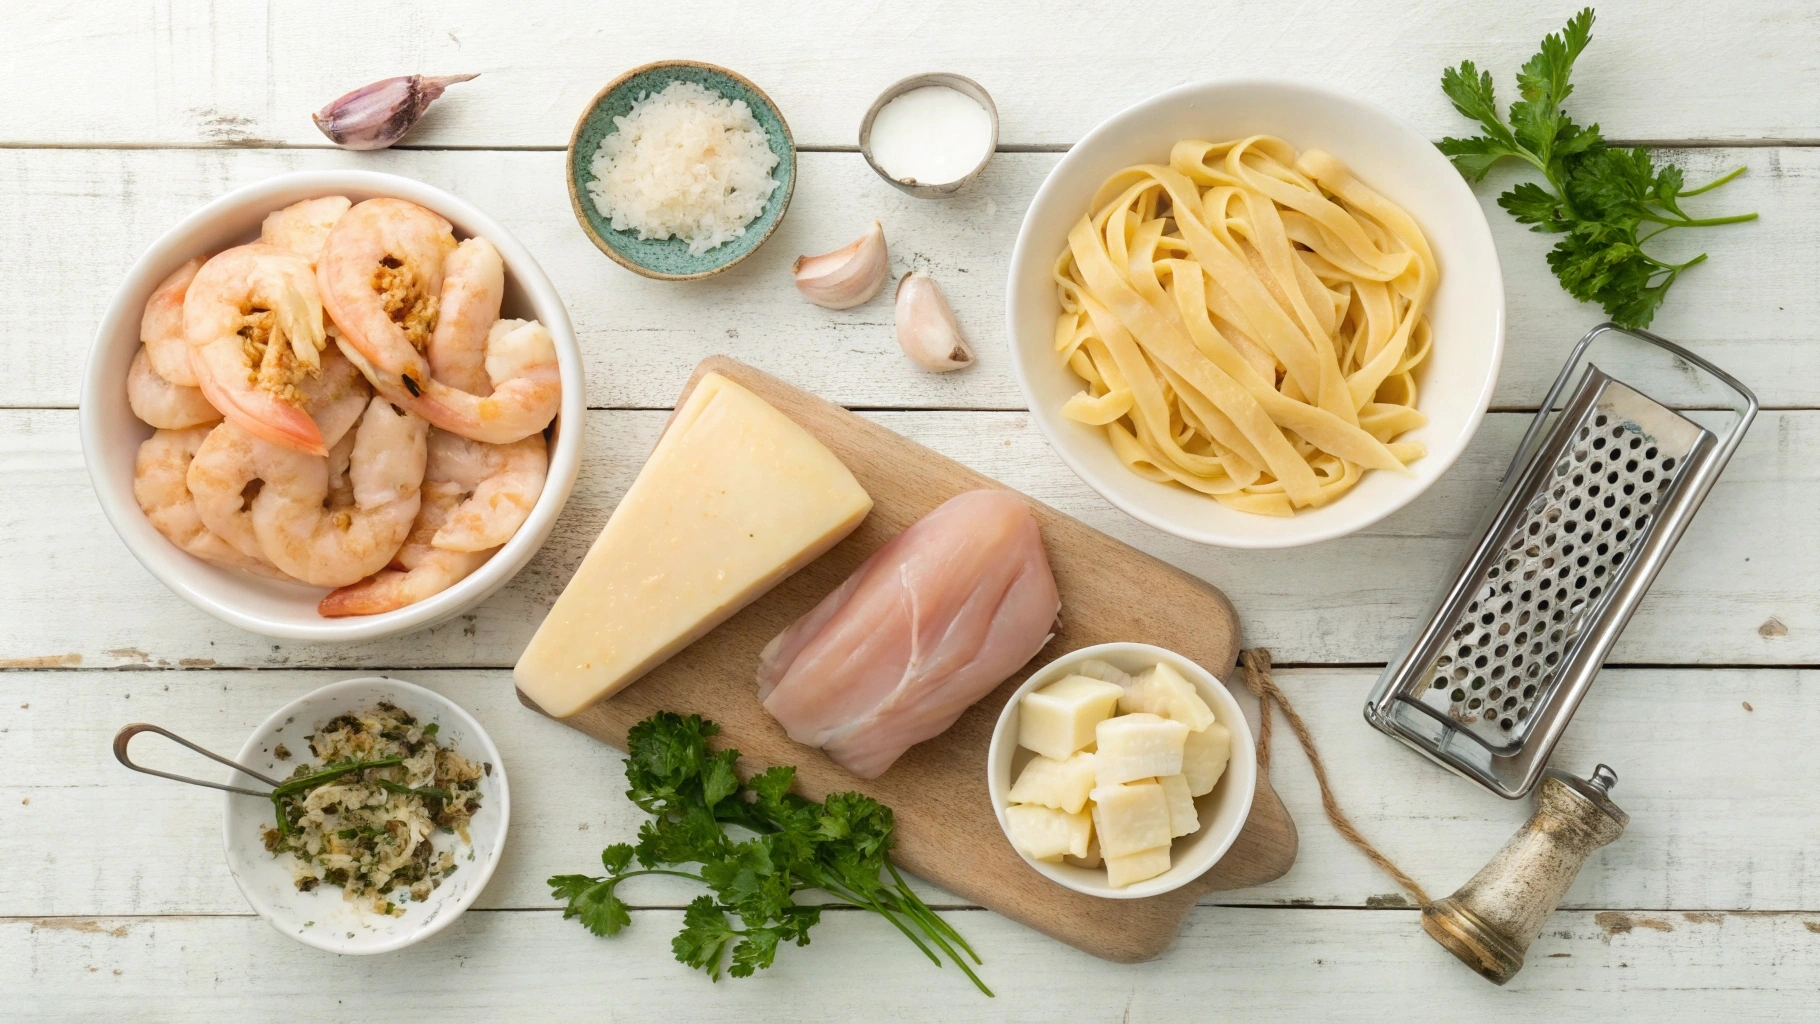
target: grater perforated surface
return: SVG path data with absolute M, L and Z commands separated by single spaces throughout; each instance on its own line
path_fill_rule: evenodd
M 1442 646 L 1420 675 L 1426 682 L 1419 701 L 1499 752 L 1523 743 L 1538 703 L 1546 700 L 1585 625 L 1597 618 L 1632 552 L 1649 533 L 1663 498 L 1683 472 L 1705 432 L 1695 423 L 1608 377 L 1571 430 L 1563 423 L 1544 454 L 1555 461 L 1520 514 L 1511 518 L 1473 580 L 1470 597 Z

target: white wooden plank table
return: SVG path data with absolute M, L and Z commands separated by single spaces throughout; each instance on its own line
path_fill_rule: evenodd
M 1158 963 L 1104 964 L 927 887 L 924 891 L 986 955 L 992 1002 L 862 914 L 837 913 L 761 978 L 712 984 L 673 961 L 667 944 L 689 888 L 656 881 L 634 892 L 635 926 L 610 942 L 559 919 L 542 879 L 586 867 L 638 825 L 615 754 L 516 705 L 507 670 L 636 471 L 687 371 L 705 354 L 728 352 L 847 405 L 1223 587 L 1324 745 L 1340 796 L 1366 833 L 1433 890 L 1448 891 L 1478 868 L 1528 812 L 1443 774 L 1366 727 L 1357 713 L 1371 681 L 1446 578 L 1545 384 L 1597 312 L 1566 298 L 1542 263 L 1547 244 L 1495 209 L 1499 180 L 1479 187 L 1504 264 L 1511 330 L 1493 412 L 1456 468 L 1412 506 L 1354 537 L 1292 552 L 1233 552 L 1182 543 L 1120 515 L 1064 468 L 1029 422 L 1008 364 L 1001 315 L 1006 258 L 1025 204 L 1061 150 L 1109 113 L 1167 86 L 1214 76 L 1265 74 L 1319 81 L 1380 101 L 1435 138 L 1465 130 L 1436 87 L 1441 68 L 1468 57 L 1495 71 L 1500 89 L 1570 8 L 1395 0 L 1183 3 L 798 1 L 779 8 L 714 0 L 606 7 L 560 0 L 242 5 L 114 2 L 0 8 L 0 538 L 0 1019 L 323 1020 L 406 1006 L 452 1020 L 1323 1020 L 1804 1018 L 1820 980 L 1820 875 L 1809 852 L 1820 825 L 1820 675 L 1820 344 L 1820 90 L 1820 18 L 1799 2 L 1607 2 L 1577 76 L 1573 110 L 1612 137 L 1666 147 L 1694 181 L 1743 162 L 1751 172 L 1710 202 L 1763 220 L 1686 239 L 1713 256 L 1679 283 L 1655 327 L 1732 369 L 1758 390 L 1766 410 L 1626 633 L 1556 758 L 1572 770 L 1613 763 L 1631 830 L 1591 860 L 1514 983 L 1494 990 L 1426 938 L 1394 886 L 1327 828 L 1301 752 L 1280 745 L 1274 779 L 1303 834 L 1298 865 L 1274 884 L 1211 897 Z M 132 259 L 171 222 L 230 188 L 289 169 L 360 166 L 407 174 L 459 193 L 499 216 L 532 249 L 570 305 L 588 361 L 588 461 L 555 536 L 513 584 L 468 616 L 416 635 L 342 647 L 273 641 L 224 627 L 170 595 L 129 556 L 95 506 L 75 434 L 79 375 L 100 310 Z M 220 857 L 218 797 L 125 772 L 106 753 L 120 723 L 152 719 L 230 751 L 273 706 L 326 681 L 377 670 L 433 686 L 479 715 L 511 764 L 518 805 L 504 863 L 475 910 L 435 940 L 384 958 L 338 958 L 296 945 L 249 914 Z M 580 105 L 619 70 L 661 56 L 712 60 L 748 74 L 780 103 L 803 150 L 793 209 L 774 240 L 735 272 L 689 286 L 648 282 L 621 270 L 590 247 L 568 211 L 560 152 Z M 885 83 L 925 69 L 965 72 L 991 90 L 1002 113 L 1002 151 L 977 190 L 948 204 L 908 200 L 876 179 L 853 149 L 859 114 Z M 790 259 L 846 242 L 874 216 L 888 223 L 895 269 L 937 273 L 982 356 L 972 371 L 939 377 L 914 371 L 896 350 L 886 301 L 835 314 L 804 304 L 787 283 Z M 354 155 L 327 148 L 306 115 L 347 88 L 396 73 L 473 71 L 395 151 Z

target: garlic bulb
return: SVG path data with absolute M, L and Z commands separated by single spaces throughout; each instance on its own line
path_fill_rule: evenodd
M 831 309 L 845 309 L 865 302 L 876 294 L 888 275 L 888 251 L 881 223 L 876 221 L 868 232 L 846 246 L 823 255 L 798 257 L 793 266 L 796 286 L 813 303 Z
M 478 74 L 447 76 L 402 76 L 378 81 L 337 98 L 311 117 L 319 128 L 338 147 L 354 150 L 372 150 L 386 148 L 397 142 L 414 126 L 430 105 L 450 85 L 474 79 Z
M 935 372 L 946 372 L 970 366 L 974 360 L 973 351 L 962 336 L 952 310 L 933 279 L 922 273 L 910 272 L 901 279 L 897 290 L 895 311 L 897 338 L 901 348 L 918 365 Z

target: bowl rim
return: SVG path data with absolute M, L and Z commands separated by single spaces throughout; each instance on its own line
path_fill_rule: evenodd
M 999 138 L 999 114 L 990 93 L 970 77 L 951 72 L 925 72 L 904 77 L 886 87 L 873 101 L 861 121 L 858 137 L 859 149 L 866 162 L 878 176 L 899 190 L 916 198 L 936 199 L 953 197 L 979 177 L 996 154 Z M 932 183 L 911 183 L 892 177 L 874 158 L 871 145 L 871 133 L 877 115 L 888 103 L 907 92 L 927 86 L 943 86 L 959 92 L 980 103 L 988 115 L 991 132 L 989 147 L 978 163 L 964 175 L 950 182 Z
M 373 949 L 347 949 L 325 940 L 327 933 L 320 930 L 302 933 L 286 930 L 254 894 L 235 868 L 231 851 L 235 844 L 234 793 L 223 793 L 223 852 L 232 878 L 251 908 L 274 929 L 306 945 L 341 955 L 368 955 L 389 952 L 415 944 L 443 930 L 471 906 L 488 885 L 503 854 L 510 823 L 510 789 L 504 762 L 493 739 L 473 716 L 452 699 L 418 684 L 383 676 L 363 676 L 328 684 L 296 697 L 269 715 L 254 729 L 240 749 L 235 760 L 247 765 L 257 758 L 259 738 L 272 732 L 307 702 L 349 692 L 385 687 L 405 691 L 436 705 L 471 732 L 494 769 L 491 778 L 497 778 L 497 805 L 500 815 L 496 841 L 486 862 L 473 865 L 480 877 L 448 910 L 418 925 L 415 929 Z
M 365 169 L 289 171 L 237 187 L 198 208 L 158 236 L 128 269 L 103 312 L 83 372 L 78 414 L 81 444 L 91 486 L 108 521 L 134 558 L 168 589 L 192 605 L 222 621 L 252 633 L 284 639 L 344 642 L 398 635 L 430 626 L 478 604 L 515 577 L 541 548 L 557 522 L 578 477 L 586 430 L 586 377 L 572 323 L 559 292 L 523 243 L 497 220 L 471 202 L 416 179 Z M 147 269 L 174 267 L 195 255 L 186 239 L 227 214 L 261 196 L 307 189 L 325 195 L 343 191 L 404 198 L 441 213 L 448 211 L 500 249 L 509 279 L 515 281 L 556 344 L 563 392 L 544 488 L 524 525 L 494 556 L 468 577 L 434 596 L 391 612 L 301 623 L 277 619 L 240 607 L 179 570 L 176 558 L 195 560 L 152 529 L 128 486 L 123 488 L 105 471 L 101 454 L 113 441 L 103 435 L 98 404 L 114 385 L 107 368 L 111 339 L 131 324 L 135 339 L 144 297 L 129 286 L 140 278 L 147 294 L 161 277 Z M 169 550 L 145 550 L 152 538 Z
M 1366 529 L 1405 507 L 1442 477 L 1464 452 L 1484 420 L 1500 374 L 1507 332 L 1507 305 L 1499 256 L 1487 218 L 1464 178 L 1456 174 L 1445 187 L 1465 196 L 1477 216 L 1468 225 L 1478 237 L 1497 277 L 1489 373 L 1484 379 L 1460 434 L 1447 452 L 1431 450 L 1423 458 L 1433 473 L 1388 501 L 1373 514 L 1357 516 L 1284 536 L 1245 536 L 1205 528 L 1148 511 L 1113 488 L 1102 487 L 1086 464 L 1059 438 L 1047 414 L 1039 411 L 1023 347 L 1018 340 L 1017 279 L 1027 260 L 1052 258 L 1033 252 L 1033 213 L 1056 188 L 1061 173 L 1102 137 L 1110 134 L 1131 120 L 1190 96 L 1208 91 L 1256 89 L 1298 93 L 1317 102 L 1361 109 L 1387 121 L 1399 134 L 1433 150 L 1433 144 L 1407 120 L 1365 97 L 1302 81 L 1268 76 L 1203 79 L 1173 87 L 1131 104 L 1101 121 L 1065 152 L 1046 176 L 1026 207 L 1008 265 L 1005 293 L 1006 329 L 1014 373 L 1034 421 L 1052 449 L 1077 476 L 1103 498 L 1134 519 L 1169 534 L 1206 545 L 1238 549 L 1276 549 L 1297 547 L 1339 538 Z
M 647 278 L 665 281 L 693 281 L 717 275 L 748 259 L 768 242 L 784 219 L 793 198 L 797 175 L 795 167 L 797 150 L 792 132 L 781 108 L 763 89 L 746 77 L 725 67 L 706 62 L 683 59 L 667 59 L 645 63 L 622 73 L 597 91 L 583 107 L 574 124 L 566 147 L 564 163 L 565 181 L 574 216 L 591 242 L 620 266 Z M 576 144 L 593 111 L 607 95 L 637 75 L 667 67 L 689 67 L 706 70 L 733 79 L 756 94 L 770 109 L 782 127 L 792 167 L 778 215 L 760 238 L 744 253 L 725 263 L 706 270 L 688 274 L 673 274 L 645 267 L 619 253 L 601 237 L 590 222 L 575 183 Z
M 1091 645 L 1058 656 L 1032 672 L 1003 705 L 989 741 L 986 765 L 988 790 L 994 813 L 1007 842 L 1024 862 L 1048 880 L 1082 894 L 1109 899 L 1141 899 L 1168 893 L 1198 880 L 1221 861 L 1247 826 L 1256 796 L 1258 766 L 1256 745 L 1248 719 L 1229 688 L 1212 672 L 1179 652 L 1152 644 L 1120 641 Z M 999 786 L 994 767 L 995 754 L 1009 746 L 1013 755 L 1018 744 L 1009 733 L 1009 719 L 1023 696 L 1055 679 L 1045 677 L 1059 667 L 1106 655 L 1133 655 L 1155 658 L 1180 670 L 1185 669 L 1191 682 L 1225 699 L 1221 702 L 1234 712 L 1230 722 L 1220 715 L 1218 722 L 1228 728 L 1233 736 L 1233 756 L 1243 749 L 1251 784 L 1227 789 L 1227 799 L 1238 800 L 1240 809 L 1230 833 L 1213 842 L 1200 868 L 1164 885 L 1153 885 L 1155 878 L 1143 880 L 1122 888 L 1083 886 L 1068 875 L 1055 871 L 1055 866 L 1031 858 L 1012 842 L 1005 816 L 1012 779 Z M 1230 779 L 1231 760 L 1220 782 Z

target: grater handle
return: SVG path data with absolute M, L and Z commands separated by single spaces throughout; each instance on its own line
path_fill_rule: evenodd
M 1518 469 L 1526 464 L 1543 437 L 1545 427 L 1557 401 L 1582 363 L 1585 354 L 1595 340 L 1609 332 L 1616 332 L 1656 346 L 1704 371 L 1733 391 L 1741 401 L 1736 410 L 1740 417 L 1722 440 L 1718 463 L 1723 467 L 1760 408 L 1755 395 L 1739 380 L 1710 362 L 1675 343 L 1645 330 L 1629 330 L 1608 321 L 1594 327 L 1576 345 L 1541 404 L 1500 481 L 1507 482 Z

